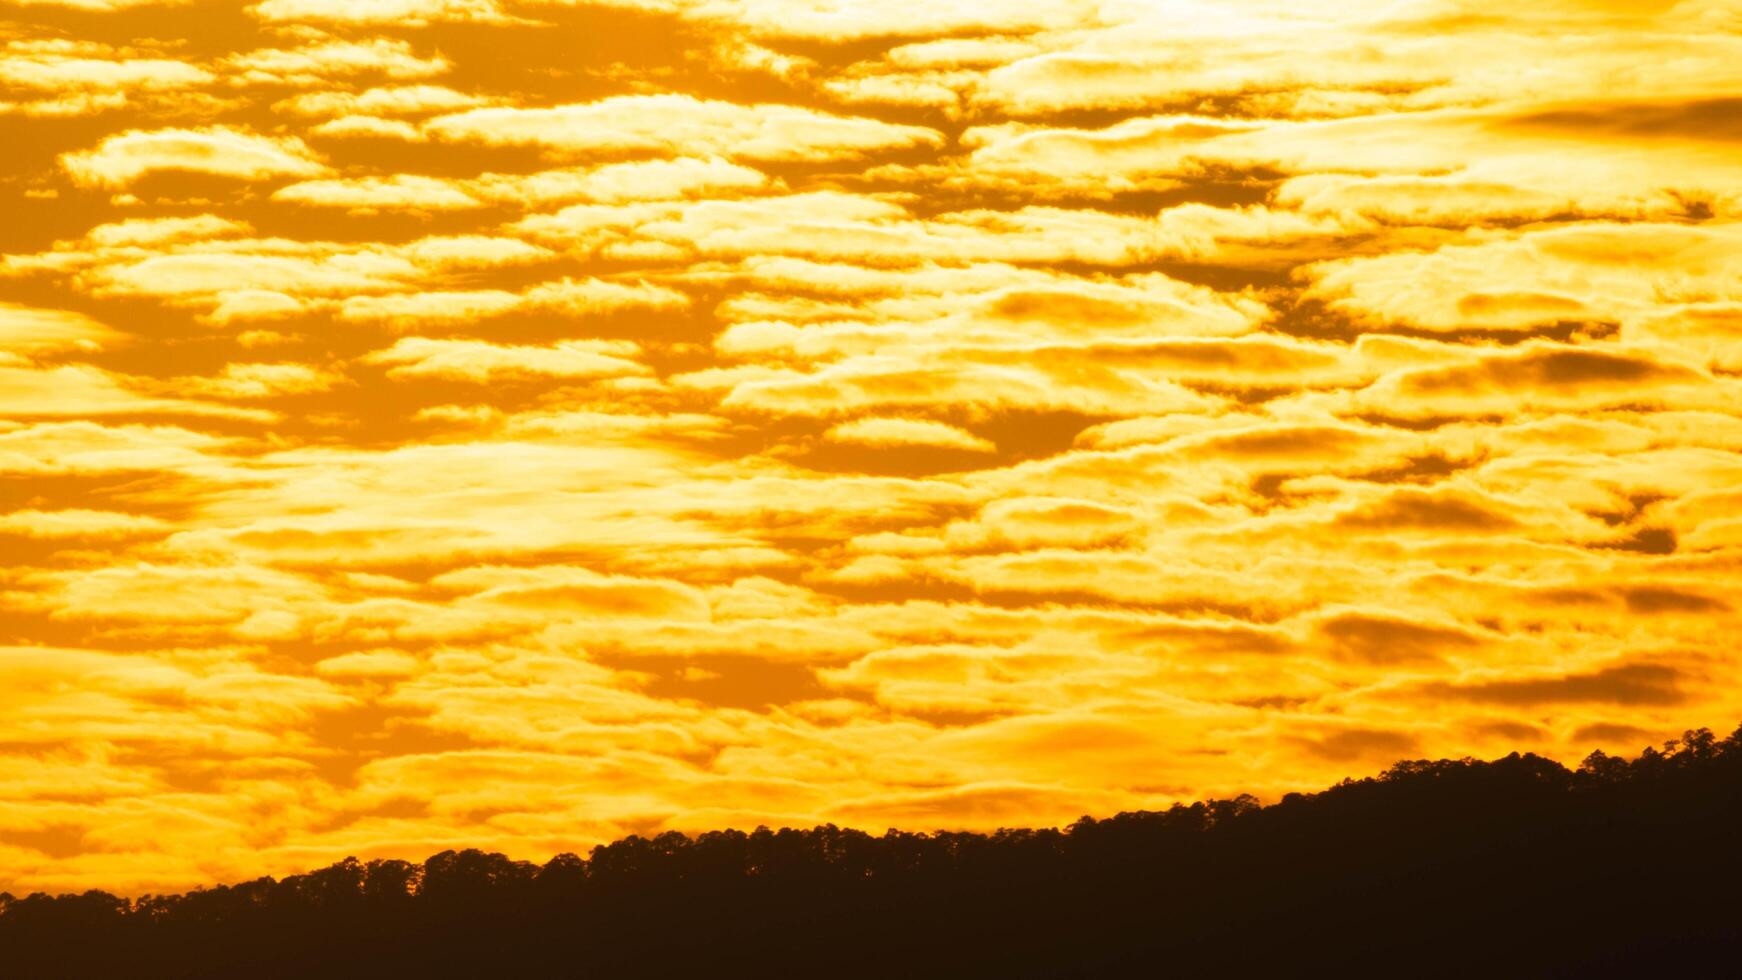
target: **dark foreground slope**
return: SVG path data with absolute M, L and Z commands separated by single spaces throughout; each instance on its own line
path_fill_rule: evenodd
M 0 977 L 642 977 L 834 977 L 1245 976 L 1263 968 L 1287 976 L 1742 976 L 1742 730 L 1722 741 L 1703 730 L 1632 760 L 1595 754 L 1574 772 L 1539 757 L 1399 763 L 1384 774 L 1262 808 L 1247 798 L 1077 822 L 1067 829 L 870 836 L 833 827 L 629 839 L 537 866 L 475 851 L 442 853 L 421 864 L 347 861 L 309 874 L 128 903 L 108 895 L 0 897 Z

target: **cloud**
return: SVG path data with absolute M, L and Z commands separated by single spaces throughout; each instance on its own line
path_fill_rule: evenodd
M 1692 407 L 1707 401 L 1725 398 L 1722 386 L 1701 371 L 1642 352 L 1578 348 L 1539 343 L 1516 351 L 1488 353 L 1468 364 L 1406 370 L 1386 376 L 1355 397 L 1358 403 L 1373 410 L 1405 416 L 1440 415 L 1481 415 L 1534 410 L 1578 409 L 1610 405 L 1665 404 Z
M 39 539 L 80 539 L 84 538 L 111 539 L 161 533 L 171 528 L 166 522 L 153 518 L 117 512 L 68 509 L 55 511 L 23 510 L 0 514 L 0 533 Z
M 1322 735 L 1298 737 L 1294 740 L 1302 750 L 1325 760 L 1345 764 L 1360 760 L 1388 762 L 1418 754 L 1420 743 L 1417 737 L 1407 732 L 1359 727 L 1347 727 L 1331 730 Z
M 1553 676 L 1482 680 L 1451 683 L 1438 682 L 1424 686 L 1421 690 L 1427 696 L 1494 704 L 1531 706 L 1555 704 L 1596 703 L 1635 706 L 1660 706 L 1681 704 L 1692 696 L 1682 688 L 1685 672 L 1669 664 L 1634 663 L 1617 665 Z
M 182 468 L 196 468 L 206 460 L 202 453 L 220 448 L 226 440 L 215 436 L 175 426 L 131 424 L 105 425 L 86 420 L 65 422 L 45 421 L 0 430 L 0 472 L 48 475 L 172 471 Z
M 721 195 L 761 190 L 769 185 L 769 177 L 758 170 L 716 158 L 681 157 L 676 159 L 626 162 L 573 171 L 546 171 L 522 177 L 488 175 L 477 182 L 490 199 L 542 204 L 576 199 L 610 203 Z
M 197 309 L 214 322 L 280 318 L 341 307 L 357 319 L 383 319 L 428 308 L 440 313 L 440 292 L 396 297 L 415 285 L 462 281 L 488 269 L 542 264 L 556 258 L 554 252 L 518 239 L 480 234 L 424 237 L 398 243 L 346 243 L 236 237 L 247 225 L 101 226 L 79 243 L 63 242 L 44 254 L 6 256 L 0 268 L 20 276 L 78 271 L 81 285 L 100 296 L 150 297 Z M 669 307 L 687 302 L 680 293 L 639 283 L 624 285 L 597 280 L 560 279 L 532 285 L 522 295 L 482 289 L 472 293 L 494 309 L 517 305 L 575 313 L 621 306 Z M 125 231 L 128 235 L 154 237 L 146 249 L 93 240 L 106 231 Z M 188 240 L 201 232 L 212 234 L 211 240 Z
M 17 5 L 27 7 L 35 6 L 62 7 L 77 10 L 96 12 L 113 12 L 141 7 L 178 5 L 183 0 L 11 0 Z
M 478 341 L 446 340 L 412 337 L 399 339 L 391 348 L 371 353 L 362 359 L 368 363 L 389 365 L 388 375 L 395 378 L 438 378 L 482 383 L 515 377 L 602 378 L 648 374 L 647 368 L 631 359 L 639 352 L 633 343 L 621 341 L 563 341 L 549 347 L 507 346 Z
M 1735 243 L 1739 233 L 1734 226 L 1692 227 L 1678 225 L 1591 223 L 1541 230 L 1472 245 L 1450 245 L 1436 251 L 1339 260 L 1307 270 L 1314 283 L 1310 294 L 1368 322 L 1396 321 L 1430 330 L 1523 329 L 1566 321 L 1626 321 L 1664 304 L 1737 298 Z
M 62 155 L 60 164 L 79 185 L 101 187 L 126 187 L 147 174 L 165 171 L 198 173 L 242 180 L 259 180 L 284 176 L 308 177 L 327 172 L 327 168 L 299 138 L 261 136 L 221 125 L 199 129 L 132 130 L 106 138 L 89 150 Z
M 264 293 L 321 297 L 394 290 L 421 276 L 418 267 L 406 258 L 389 254 L 312 251 L 305 255 L 250 252 L 245 246 L 232 250 L 213 250 L 154 255 L 109 266 L 101 266 L 88 277 L 100 294 L 157 298 L 180 302 L 216 304 L 234 295 L 255 296 Z
M 385 116 L 413 115 L 473 108 L 493 101 L 485 97 L 459 91 L 443 86 L 423 84 L 413 85 L 374 87 L 360 93 L 329 91 L 303 93 L 274 104 L 273 110 L 306 117 Z
M 265 0 L 249 8 L 251 13 L 266 22 L 311 22 L 333 24 L 405 25 L 420 26 L 435 22 L 499 22 L 507 19 L 494 0 L 354 0 Z
M 184 44 L 202 9 L 82 0 L 0 28 L 0 116 L 29 131 L 0 170 L 0 614 L 15 645 L 0 656 L 0 809 L 67 832 L 60 855 L 29 851 L 0 887 L 148 890 L 289 873 L 347 855 L 421 855 L 461 841 L 530 857 L 657 829 L 841 821 L 997 826 L 1309 788 L 1419 752 L 1452 757 L 1529 748 L 1567 761 L 1618 732 L 1667 733 L 1742 709 L 1728 678 L 1742 531 L 1742 309 L 1735 109 L 1742 59 L 1732 10 L 1703 0 L 1648 9 L 1579 0 L 1492 11 L 1462 3 L 1178 6 L 1060 0 L 971 5 L 791 1 L 253 0 Z
M 834 810 L 834 818 L 857 825 L 893 827 L 948 828 L 1005 825 L 1029 820 L 1029 814 L 1045 814 L 1037 818 L 1038 823 L 1062 823 L 1072 813 L 1100 810 L 1105 796 L 1089 791 L 1068 791 L 1049 787 L 994 785 L 967 785 L 940 790 L 889 793 L 843 803 Z
M 10 418 L 71 417 L 117 415 L 165 415 L 224 416 L 265 421 L 272 417 L 270 413 L 254 410 L 239 409 L 188 399 L 171 397 L 159 398 L 138 390 L 150 385 L 129 384 L 131 378 L 88 365 L 64 365 L 48 368 L 8 367 L 0 360 L 0 411 Z
M 364 115 L 348 115 L 326 121 L 311 128 L 308 133 L 312 136 L 335 139 L 371 139 L 394 140 L 415 143 L 424 141 L 425 136 L 414 124 L 403 120 Z
M 123 338 L 119 332 L 85 315 L 70 311 L 42 309 L 0 302 L 0 352 L 36 356 L 74 351 L 93 352 L 116 343 Z
M 305 181 L 284 186 L 273 193 L 274 200 L 298 204 L 359 210 L 396 209 L 427 211 L 463 210 L 484 207 L 485 203 L 444 181 L 420 176 L 395 174 L 391 176 Z
M 339 315 L 346 320 L 383 323 L 399 331 L 434 325 L 448 325 L 524 311 L 540 311 L 575 316 L 633 309 L 666 310 L 681 308 L 689 302 L 682 293 L 644 283 L 623 284 L 599 280 L 578 280 L 566 279 L 537 285 L 522 293 L 488 290 L 465 292 L 433 292 L 353 297 L 343 302 Z
M 585 569 L 552 566 L 537 570 L 481 567 L 443 574 L 434 583 L 445 588 L 468 590 L 472 602 L 515 609 L 538 610 L 560 610 L 611 617 L 651 617 L 663 619 L 705 619 L 710 615 L 707 604 L 695 590 L 673 582 L 600 575 Z
M 107 58 L 83 57 L 51 47 L 21 50 L 10 44 L 5 52 L 0 54 L 0 85 L 49 93 L 64 93 L 74 89 L 92 92 L 160 92 L 190 89 L 210 85 L 217 77 L 208 70 L 184 61 L 160 58 Z
M 1364 222 L 1394 226 L 1457 226 L 1470 223 L 1494 223 L 1544 220 L 1587 209 L 1602 211 L 1603 205 L 1593 209 L 1588 196 L 1553 186 L 1535 186 L 1480 163 L 1452 174 L 1362 176 L 1347 174 L 1312 174 L 1290 178 L 1276 190 L 1275 202 L 1309 214 L 1338 216 L 1346 225 L 1357 226 Z M 1674 204 L 1667 196 L 1661 202 L 1665 208 Z
M 346 382 L 344 376 L 330 369 L 296 363 L 228 363 L 216 376 L 177 379 L 175 388 L 188 392 L 221 399 L 261 399 L 326 392 Z
M 938 145 L 942 137 L 933 130 L 857 117 L 839 116 L 795 106 L 768 104 L 746 105 L 673 94 L 616 96 L 591 103 L 544 108 L 483 108 L 430 119 L 423 128 L 439 139 L 506 146 L 529 145 L 570 155 L 643 151 L 690 154 L 703 153 L 754 160 L 822 160 L 858 157 L 878 151 Z
M 1346 657 L 1361 663 L 1385 665 L 1406 665 L 1437 661 L 1446 652 L 1468 652 L 1482 647 L 1484 638 L 1468 630 L 1444 623 L 1424 623 L 1394 616 L 1355 609 L 1336 611 L 1318 620 L 1314 628 L 1339 657 Z
M 1742 139 L 1742 128 L 1735 124 L 1742 101 L 1730 96 L 1674 101 L 1609 103 L 1583 108 L 1562 108 L 1524 113 L 1511 119 L 1511 125 L 1526 128 L 1540 127 L 1557 130 L 1572 130 L 1586 137 L 1594 132 L 1611 133 L 1624 138 L 1691 137 L 1706 139 Z
M 239 623 L 256 614 L 318 597 L 321 587 L 297 575 L 264 568 L 246 566 L 201 568 L 138 564 L 51 575 L 55 614 L 63 618 L 194 624 L 203 623 Z M 256 600 L 263 594 L 274 597 L 268 604 Z M 251 601 L 241 589 L 251 590 L 257 599 Z
M 330 678 L 372 678 L 408 676 L 415 673 L 419 665 L 416 658 L 400 652 L 388 650 L 364 651 L 331 657 L 321 661 L 316 666 L 317 673 Z
M 1044 362 L 1011 363 L 1014 358 L 930 357 L 918 352 L 904 355 L 858 357 L 808 373 L 791 371 L 699 372 L 673 379 L 689 389 L 725 389 L 721 404 L 728 408 L 773 414 L 830 417 L 871 410 L 947 408 L 977 417 L 1015 410 L 1077 410 L 1114 415 L 1202 410 L 1215 402 L 1179 385 L 1132 369 L 1077 370 L 1075 365 L 1051 365 Z
M 1090 500 L 1041 497 L 1017 497 L 995 501 L 983 507 L 974 524 L 955 523 L 945 529 L 945 539 L 955 547 L 1060 548 L 1090 549 L 1116 546 L 1142 534 L 1143 519 L 1134 511 Z
M 916 218 L 893 201 L 832 190 L 744 200 L 713 200 L 684 205 L 605 208 L 580 204 L 549 215 L 533 215 L 511 226 L 519 233 L 608 255 L 637 256 L 635 238 L 663 244 L 654 255 L 758 259 L 787 256 L 819 263 L 870 266 L 976 263 L 1082 263 L 1110 267 L 1151 265 L 1165 261 L 1200 261 L 1240 254 L 1263 266 L 1280 265 L 1288 254 L 1286 243 L 1300 237 L 1321 238 L 1335 230 L 1285 216 L 1273 221 L 1267 213 L 1203 208 L 1166 212 L 1154 219 L 1094 209 L 1031 205 L 1015 210 L 972 209 Z M 1069 283 L 1074 292 L 1094 294 L 1093 283 Z M 1279 245 L 1282 256 L 1265 251 L 1273 241 Z
M 665 200 L 764 189 L 770 179 L 759 171 L 717 159 L 679 158 L 541 171 L 527 175 L 489 174 L 469 179 L 445 179 L 403 174 L 299 182 L 279 189 L 273 199 L 308 205 L 367 210 L 445 211 L 474 209 L 504 204 L 538 206 L 581 200 L 609 204 Z
M 210 214 L 188 217 L 152 218 L 129 219 L 97 226 L 86 233 L 83 240 L 98 248 L 117 248 L 131 246 L 159 246 L 249 234 L 254 229 L 245 222 L 234 221 Z
M 935 421 L 916 419 L 871 417 L 858 419 L 833 426 L 824 434 L 829 441 L 881 448 L 894 448 L 909 446 L 954 449 L 976 452 L 990 452 L 996 449 L 994 444 L 960 428 Z
M 407 41 L 377 37 L 361 41 L 321 40 L 293 48 L 262 48 L 228 55 L 221 63 L 235 81 L 263 85 L 315 86 L 332 79 L 376 75 L 395 80 L 422 79 L 444 74 L 453 64 L 439 55 L 421 58 Z M 350 9 L 369 9 L 366 5 L 345 5 Z
M 1339 515 L 1336 520 L 1337 526 L 1352 530 L 1394 532 L 1421 531 L 1464 534 L 1501 533 L 1519 530 L 1523 525 L 1496 502 L 1472 495 L 1444 491 L 1403 488 Z

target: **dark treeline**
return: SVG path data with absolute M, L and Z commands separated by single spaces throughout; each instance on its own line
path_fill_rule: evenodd
M 0 976 L 11 977 L 858 977 L 1246 976 L 1260 969 L 1286 976 L 1740 976 L 1742 961 L 1742 729 L 1724 740 L 1703 729 L 1631 760 L 1595 753 L 1575 771 L 1538 756 L 1399 763 L 1381 775 L 1263 806 L 1246 797 L 1075 822 L 1064 830 L 872 835 L 836 828 L 632 837 L 539 866 L 473 850 L 441 853 L 422 863 L 348 860 L 307 874 L 130 901 L 105 894 L 0 896 Z

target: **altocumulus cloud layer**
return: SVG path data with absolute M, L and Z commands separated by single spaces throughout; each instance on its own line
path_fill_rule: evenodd
M 524 0 L 10 0 L 0 7 L 0 618 L 0 887 L 146 891 L 468 845 L 536 858 L 631 832 L 828 821 L 870 828 L 1034 824 L 1209 795 L 1296 790 L 1396 758 L 1531 749 L 1568 760 L 1742 715 L 1733 651 L 1742 537 L 1742 17 L 1729 1 L 1556 0 L 1508 7 L 1443 0 L 1275 2 Z

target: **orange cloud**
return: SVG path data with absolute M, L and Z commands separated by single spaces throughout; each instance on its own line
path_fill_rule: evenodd
M 260 136 L 225 126 L 193 130 L 132 131 L 106 138 L 90 150 L 63 155 L 61 164 L 77 183 L 94 186 L 123 187 L 148 174 L 161 171 L 190 172 L 246 180 L 285 176 L 310 176 L 326 172 L 326 168 L 299 139 Z
M 820 160 L 857 157 L 878 151 L 937 145 L 942 139 L 935 131 L 921 127 L 885 123 L 867 118 L 839 116 L 795 106 L 770 104 L 742 105 L 681 95 L 616 96 L 593 103 L 544 108 L 483 108 L 434 118 L 425 124 L 425 131 L 441 139 L 479 142 L 494 145 L 529 145 L 568 155 L 632 151 L 701 152 L 757 160 Z
M 1742 279 L 1736 111 L 1742 27 L 1725 3 L 1553 2 L 1497 11 L 1463 3 L 1182 5 L 1044 0 L 972 5 L 792 0 L 252 0 L 184 42 L 203 9 L 120 0 L 60 0 L 0 29 L 0 116 L 21 133 L 0 174 L 0 619 L 0 890 L 163 890 L 471 845 L 534 858 L 630 833 L 810 822 L 995 828 L 1251 791 L 1268 799 L 1411 757 L 1538 751 L 1564 760 L 1738 717 L 1733 653 L 1742 534 Z

